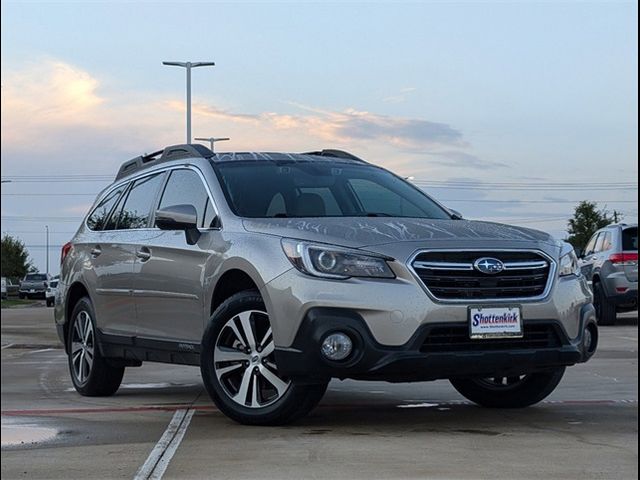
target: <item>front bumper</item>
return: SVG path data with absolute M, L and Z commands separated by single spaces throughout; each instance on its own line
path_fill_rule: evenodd
M 540 342 L 512 341 L 478 341 L 473 346 L 459 337 L 449 350 L 442 342 L 436 346 L 428 341 L 437 328 L 443 328 L 453 332 L 466 328 L 466 324 L 438 323 L 422 325 L 408 342 L 400 346 L 385 346 L 377 342 L 361 316 L 355 311 L 333 308 L 313 308 L 307 312 L 292 346 L 287 348 L 276 348 L 276 361 L 280 373 L 298 381 L 321 381 L 331 378 L 349 378 L 365 380 L 381 380 L 393 382 L 422 381 L 455 377 L 484 376 L 511 376 L 584 362 L 594 354 L 597 346 L 597 329 L 594 309 L 590 303 L 581 308 L 579 335 L 571 340 L 567 334 L 562 323 L 556 320 L 525 320 L 525 330 L 548 332 L 550 343 L 541 346 Z M 336 331 L 347 333 L 354 343 L 354 352 L 344 362 L 333 362 L 326 359 L 320 354 L 320 345 L 325 336 Z M 588 327 L 593 340 L 589 349 L 585 344 L 585 331 Z

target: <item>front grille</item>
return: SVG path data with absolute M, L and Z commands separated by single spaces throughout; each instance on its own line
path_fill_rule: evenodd
M 447 300 L 500 300 L 536 298 L 544 294 L 550 279 L 552 264 L 550 260 L 535 252 L 521 251 L 493 252 L 489 251 L 432 251 L 419 253 L 412 263 L 412 268 L 431 294 L 438 299 Z M 504 263 L 504 270 L 496 274 L 483 273 L 474 268 L 474 261 L 485 257 L 495 258 Z
M 561 346 L 562 342 L 554 326 L 550 324 L 524 324 L 523 338 L 493 339 L 470 340 L 468 325 L 439 326 L 431 328 L 419 350 L 424 353 L 449 352 L 471 352 L 486 351 L 538 349 L 551 348 L 557 348 Z

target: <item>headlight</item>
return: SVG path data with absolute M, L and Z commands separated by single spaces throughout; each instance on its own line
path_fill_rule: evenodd
M 580 274 L 580 268 L 578 263 L 578 259 L 573 249 L 570 245 L 566 244 L 562 251 L 562 255 L 560 259 L 559 272 L 560 277 L 572 275 L 576 275 L 576 276 Z
M 327 245 L 309 243 L 288 239 L 282 239 L 282 246 L 285 254 L 294 266 L 300 271 L 307 274 L 320 277 L 338 279 L 344 279 L 352 277 L 387 278 L 396 278 L 387 263 L 387 259 L 353 250 Z

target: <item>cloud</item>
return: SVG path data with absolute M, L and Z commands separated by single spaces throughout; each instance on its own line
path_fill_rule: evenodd
M 185 106 L 181 99 L 134 91 L 112 94 L 103 81 L 82 68 L 57 60 L 42 60 L 17 70 L 3 71 L 2 107 L 2 159 L 11 159 L 8 164 L 9 169 L 39 168 L 56 156 L 56 167 L 63 170 L 82 166 L 82 171 L 112 172 L 125 158 L 166 145 L 182 142 L 184 137 L 183 113 Z M 428 119 L 389 115 L 352 108 L 329 110 L 286 101 L 284 111 L 242 112 L 218 104 L 198 103 L 193 105 L 193 136 L 228 136 L 233 140 L 224 146 L 236 150 L 306 151 L 321 148 L 339 148 L 353 151 L 374 162 L 408 175 L 419 175 L 441 167 L 492 168 L 500 165 L 479 159 L 469 152 L 470 147 L 460 130 L 449 124 Z M 408 87 L 399 92 L 404 95 L 410 94 L 415 88 Z M 89 169 L 86 164 L 89 159 L 93 163 Z
M 405 150 L 428 149 L 440 146 L 466 146 L 461 132 L 446 124 L 420 119 L 388 116 L 349 108 L 339 112 L 322 110 L 298 104 L 290 104 L 307 112 L 306 114 L 285 114 L 270 112 L 255 114 L 237 113 L 204 104 L 194 106 L 194 113 L 206 117 L 238 123 L 248 123 L 268 125 L 277 130 L 302 130 L 306 133 L 330 142 L 375 141 L 383 145 L 390 145 Z M 183 110 L 184 106 L 179 102 L 171 102 L 170 107 Z

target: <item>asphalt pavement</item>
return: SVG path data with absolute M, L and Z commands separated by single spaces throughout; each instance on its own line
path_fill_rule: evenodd
M 527 478 L 629 479 L 638 477 L 638 343 L 637 312 L 622 316 L 617 326 L 602 327 L 599 351 L 590 362 L 569 368 L 557 390 L 540 405 L 520 410 L 495 410 L 480 408 L 466 401 L 445 381 L 411 384 L 392 384 L 380 382 L 333 381 L 323 401 L 310 415 L 293 425 L 282 427 L 248 427 L 235 424 L 215 409 L 203 388 L 197 367 L 151 364 L 127 369 L 122 387 L 115 396 L 104 398 L 81 397 L 73 390 L 64 356 L 53 327 L 52 308 L 2 309 L 2 383 L 2 478 L 100 479 L 121 478 L 309 479 L 390 479 L 399 478 L 504 479 Z

